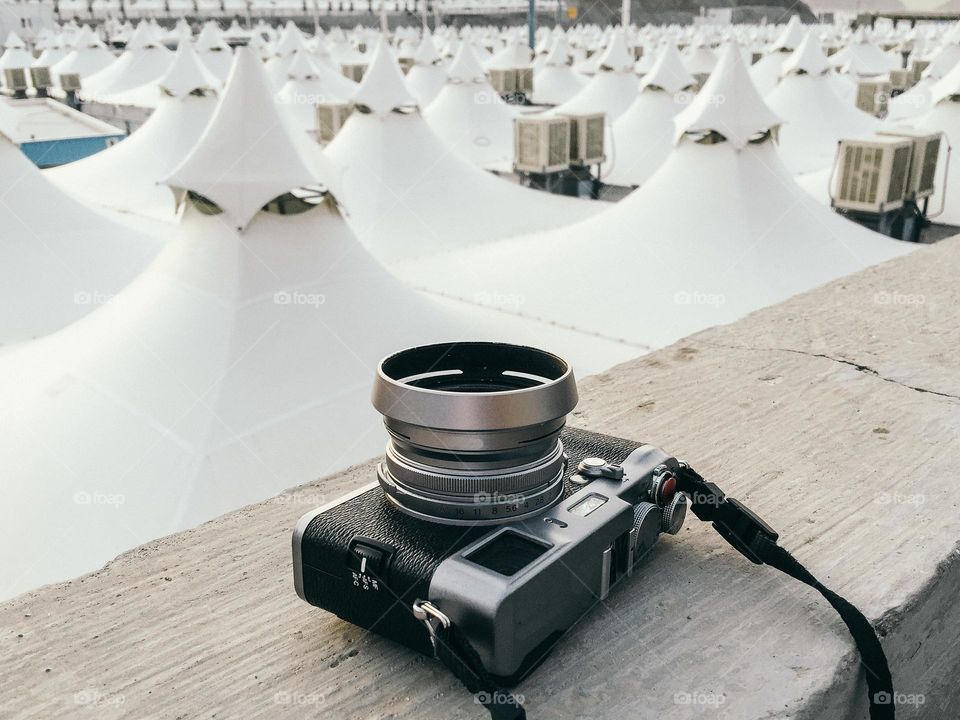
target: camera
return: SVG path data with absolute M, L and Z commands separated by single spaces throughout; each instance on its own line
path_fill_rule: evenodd
M 467 342 L 421 346 L 386 357 L 379 365 L 373 388 L 373 406 L 382 414 L 389 441 L 373 482 L 334 502 L 307 513 L 298 522 L 292 538 L 295 587 L 302 600 L 425 654 L 435 653 L 431 622 L 453 623 L 475 651 L 486 672 L 506 687 L 515 684 L 540 663 L 560 636 L 609 593 L 655 545 L 661 533 L 677 534 L 683 523 L 689 498 L 677 488 L 678 461 L 658 447 L 565 426 L 579 396 L 571 367 L 558 356 L 534 348 L 496 343 Z

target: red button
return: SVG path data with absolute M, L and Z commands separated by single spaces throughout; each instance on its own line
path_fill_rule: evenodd
M 677 482 L 675 476 L 671 474 L 667 474 L 660 483 L 658 503 L 661 506 L 665 506 L 671 502 L 677 490 Z

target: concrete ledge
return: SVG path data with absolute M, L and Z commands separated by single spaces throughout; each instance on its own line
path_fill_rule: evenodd
M 847 278 L 727 326 L 710 330 L 582 383 L 582 401 L 573 422 L 598 431 L 651 441 L 692 462 L 702 473 L 754 508 L 780 532 L 784 543 L 824 582 L 851 600 L 879 625 L 901 697 L 900 718 L 947 718 L 960 706 L 960 605 L 960 520 L 957 477 L 960 455 L 960 239 L 953 239 Z M 301 603 L 292 590 L 289 532 L 300 513 L 371 479 L 373 466 L 368 464 L 128 552 L 95 574 L 34 592 L 0 605 L 0 716 L 21 718 L 82 717 L 189 718 L 483 718 L 482 708 L 437 664 Z M 829 720 L 866 717 L 865 684 L 848 632 L 820 596 L 774 571 L 748 564 L 709 528 L 691 519 L 678 537 L 665 539 L 650 560 L 561 642 L 544 666 L 521 686 L 531 718 L 814 718 Z

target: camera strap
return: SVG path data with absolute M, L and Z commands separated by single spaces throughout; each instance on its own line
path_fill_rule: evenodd
M 870 720 L 895 720 L 895 711 L 892 678 L 885 654 L 872 625 L 856 607 L 818 581 L 796 558 L 777 544 L 778 534 L 754 513 L 736 499 L 727 497 L 714 483 L 707 482 L 684 462 L 676 470 L 677 488 L 688 496 L 691 510 L 701 521 L 711 522 L 718 533 L 731 545 L 753 563 L 770 566 L 817 590 L 837 612 L 853 637 L 866 673 Z M 478 654 L 464 634 L 439 610 L 428 602 L 417 601 L 413 608 L 414 613 L 428 628 L 437 658 L 454 674 L 489 712 L 492 720 L 526 720 L 526 714 L 521 702 L 487 673 Z

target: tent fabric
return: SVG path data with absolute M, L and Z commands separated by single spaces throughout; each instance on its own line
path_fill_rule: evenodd
M 408 88 L 420 107 L 425 109 L 441 91 L 446 83 L 447 77 L 445 69 L 431 33 L 426 30 L 413 56 L 414 63 L 405 77 L 405 81 Z
M 207 126 L 217 105 L 217 99 L 210 85 L 218 82 L 200 63 L 196 53 L 188 42 L 178 48 L 175 60 L 167 75 L 158 82 L 167 92 L 156 91 L 159 96 L 157 108 L 143 125 L 117 145 L 83 159 L 45 171 L 46 176 L 66 191 L 90 204 L 103 206 L 123 212 L 164 220 L 173 220 L 176 213 L 175 195 L 166 185 L 160 184 L 194 147 Z M 207 91 L 196 95 L 195 90 Z
M 770 108 L 785 121 L 778 134 L 781 156 L 789 170 L 796 174 L 811 172 L 832 165 L 836 155 L 837 142 L 841 139 L 869 136 L 881 128 L 881 121 L 857 108 L 837 95 L 828 75 L 831 71 L 828 61 L 812 34 L 808 34 L 799 47 L 784 64 L 784 77 L 765 99 Z
M 296 188 L 312 185 L 317 175 L 286 133 L 271 132 L 273 128 L 283 123 L 272 98 L 268 80 L 260 61 L 250 48 L 239 48 L 235 56 L 234 66 L 221 100 L 208 126 L 193 149 L 165 180 L 170 186 L 182 191 L 191 190 L 216 203 L 233 225 L 242 229 L 267 202 Z M 249 114 L 250 119 L 242 123 L 237 119 Z M 257 112 L 251 113 L 249 108 L 257 108 Z
M 436 293 L 468 301 L 481 290 L 493 294 L 525 293 L 524 313 L 576 329 L 657 348 L 710 326 L 733 321 L 751 311 L 909 251 L 912 246 L 881 236 L 845 219 L 806 195 L 789 176 L 770 140 L 740 149 L 728 142 L 705 145 L 684 138 L 653 177 L 639 189 L 588 222 L 396 265 L 397 271 L 411 282 Z M 584 268 L 596 266 L 599 259 L 612 260 L 630 280 L 604 282 L 599 293 L 596 284 L 584 282 Z
M 553 195 L 520 187 L 485 172 L 450 151 L 417 113 L 377 115 L 354 112 L 332 142 L 325 149 L 325 154 L 339 170 L 341 183 L 338 197 L 346 208 L 351 227 L 376 256 L 388 264 L 404 257 L 419 257 L 469 245 L 568 224 L 598 213 L 597 203 Z
M 508 172 L 512 170 L 513 154 L 513 122 L 517 114 L 513 107 L 505 103 L 487 80 L 470 43 L 462 43 L 457 56 L 448 69 L 449 80 L 439 94 L 423 113 L 423 117 L 440 139 L 464 158 L 483 168 Z
M 533 104 L 542 105 L 559 105 L 571 99 L 586 85 L 587 81 L 585 77 L 575 72 L 569 63 L 569 47 L 563 34 L 555 38 L 549 52 L 546 56 L 542 65 L 534 73 L 533 91 L 530 100 Z
M 675 137 L 678 141 L 684 133 L 714 131 L 720 133 L 737 149 L 742 149 L 753 136 L 780 125 L 782 121 L 765 103 L 751 80 L 740 54 L 735 44 L 728 44 L 722 52 L 716 68 L 694 100 L 675 118 Z
M 355 104 L 366 107 L 374 113 L 381 116 L 391 112 L 398 108 L 417 108 L 417 102 L 405 84 L 403 75 L 392 54 L 392 50 L 386 42 L 380 42 L 358 88 L 355 92 L 352 99 Z
M 154 237 L 124 227 L 76 201 L 51 184 L 2 132 L 7 123 L 0 103 L 0 222 L 0 236 L 0 345 L 37 338 L 60 329 L 111 299 L 146 266 L 159 248 L 159 243 Z

